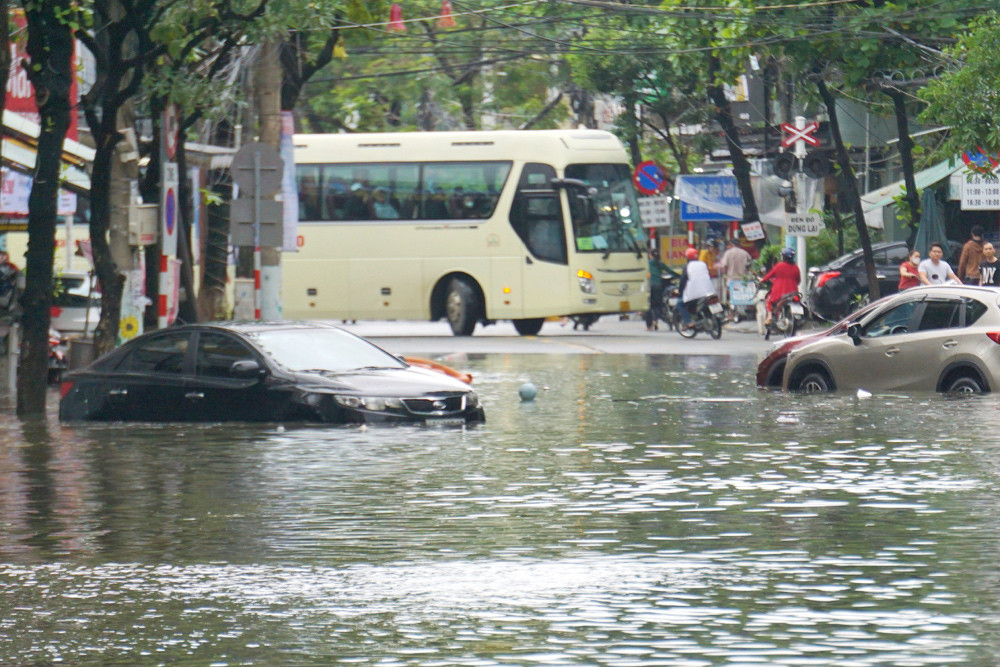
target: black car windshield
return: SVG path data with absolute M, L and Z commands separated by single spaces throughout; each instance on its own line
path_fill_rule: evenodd
M 274 362 L 291 371 L 324 371 L 341 372 L 364 368 L 404 368 L 405 364 L 399 359 L 358 337 L 338 329 L 286 329 L 258 332 L 250 336 Z

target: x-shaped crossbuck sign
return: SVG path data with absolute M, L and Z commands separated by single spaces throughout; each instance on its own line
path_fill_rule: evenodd
M 803 141 L 813 146 L 818 146 L 820 142 L 812 133 L 816 131 L 819 127 L 818 122 L 810 122 L 802 128 L 798 128 L 788 123 L 782 123 L 781 128 L 788 135 L 782 139 L 782 147 L 790 147 L 798 141 Z

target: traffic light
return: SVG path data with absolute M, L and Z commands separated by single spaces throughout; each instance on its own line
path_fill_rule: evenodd
M 802 170 L 806 176 L 816 179 L 825 177 L 829 174 L 831 168 L 829 154 L 825 151 L 812 151 L 804 158 Z
M 797 160 L 793 154 L 789 152 L 779 153 L 774 159 L 773 164 L 773 171 L 775 175 L 782 179 L 787 180 L 795 169 Z

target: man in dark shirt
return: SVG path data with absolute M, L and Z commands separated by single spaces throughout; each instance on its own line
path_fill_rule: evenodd
M 983 250 L 984 260 L 980 263 L 979 268 L 980 279 L 979 284 L 986 286 L 1000 287 L 1000 262 L 996 256 L 995 248 L 991 242 L 988 241 L 983 244 Z

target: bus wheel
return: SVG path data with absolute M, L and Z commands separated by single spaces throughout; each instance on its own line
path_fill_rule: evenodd
M 538 334 L 544 322 L 544 318 L 531 318 L 527 319 L 518 319 L 512 320 L 513 325 L 518 333 L 523 336 L 534 335 Z
M 446 315 L 454 335 L 461 336 L 468 336 L 472 335 L 482 309 L 482 305 L 476 291 L 466 280 L 459 278 L 453 278 L 448 285 L 446 297 Z

